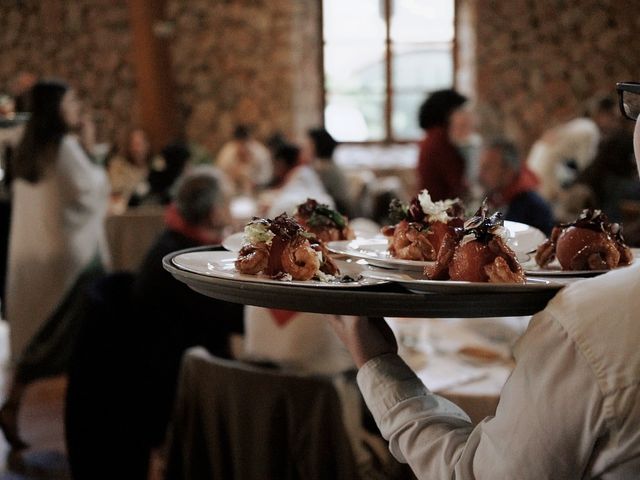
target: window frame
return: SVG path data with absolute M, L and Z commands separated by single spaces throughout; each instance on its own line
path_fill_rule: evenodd
M 384 138 L 380 140 L 352 141 L 342 141 L 341 144 L 354 145 L 375 145 L 408 144 L 414 143 L 420 139 L 398 139 L 393 137 L 392 119 L 394 102 L 393 81 L 393 42 L 391 38 L 391 21 L 392 0 L 379 0 L 381 6 L 384 10 L 385 30 L 385 97 L 383 117 L 384 121 Z M 324 55 L 326 43 L 324 35 L 324 1 L 320 0 L 319 29 L 320 38 L 319 69 L 321 76 L 321 106 L 322 124 L 325 128 L 325 112 L 327 104 L 327 94 Z M 453 82 L 452 88 L 456 88 L 456 73 L 458 69 L 457 40 L 457 29 L 459 5 L 460 0 L 453 0 L 454 6 L 453 20 L 454 26 L 454 33 L 451 46 L 453 70 L 452 72 Z M 420 42 L 426 45 L 431 44 L 436 45 L 442 42 Z

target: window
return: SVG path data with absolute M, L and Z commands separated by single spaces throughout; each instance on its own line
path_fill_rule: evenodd
M 417 109 L 430 91 L 453 86 L 453 76 L 454 0 L 323 0 L 324 71 L 325 77 L 325 126 L 339 141 L 392 141 L 415 140 L 422 134 L 417 123 Z

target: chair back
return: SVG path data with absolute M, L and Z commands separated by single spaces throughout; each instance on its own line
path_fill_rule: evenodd
M 343 425 L 340 402 L 334 387 L 329 379 L 285 374 L 279 371 L 214 357 L 202 348 L 196 347 L 186 352 L 182 366 L 174 422 L 171 430 L 167 470 L 167 478 L 174 479 L 276 480 L 301 479 L 355 479 L 357 475 L 351 447 Z

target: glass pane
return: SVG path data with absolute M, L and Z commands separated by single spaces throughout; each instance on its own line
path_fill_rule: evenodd
M 325 42 L 357 39 L 362 40 L 373 40 L 383 41 L 385 37 L 385 28 L 384 13 L 381 9 L 382 2 L 375 0 L 323 0 L 323 31 Z
M 391 37 L 392 41 L 414 42 L 435 41 L 448 42 L 453 40 L 454 34 L 454 0 L 392 0 Z
M 392 68 L 393 88 L 400 90 L 415 90 L 420 91 L 435 90 L 443 88 L 450 88 L 453 84 L 453 58 L 450 45 L 417 45 L 395 44 Z
M 330 94 L 327 99 L 327 105 L 325 111 L 325 124 L 328 131 L 339 141 L 376 141 L 384 139 L 384 94 L 359 93 L 350 95 Z
M 393 97 L 392 124 L 392 134 L 394 139 L 399 140 L 416 140 L 422 137 L 422 132 L 418 124 L 418 111 L 419 107 L 426 97 L 428 93 L 424 92 L 412 92 L 408 93 L 394 93 Z
M 384 55 L 384 43 L 375 43 L 352 42 L 348 43 L 327 43 L 324 50 L 325 84 L 326 89 L 331 92 L 350 93 L 357 91 L 367 92 L 384 90 L 385 80 Z

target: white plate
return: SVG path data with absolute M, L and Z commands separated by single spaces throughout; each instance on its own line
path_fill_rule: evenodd
M 327 246 L 330 251 L 335 253 L 344 254 L 352 257 L 364 259 L 370 264 L 384 268 L 398 269 L 416 271 L 422 272 L 427 265 L 431 265 L 435 262 L 415 261 L 392 258 L 388 250 L 388 242 L 386 237 L 382 236 L 372 238 L 358 238 L 353 240 L 328 242 Z
M 364 239 L 359 237 L 354 240 L 329 242 L 328 247 L 330 251 L 366 260 L 371 264 L 379 267 L 415 271 L 423 271 L 425 266 L 431 265 L 435 262 L 425 261 L 402 260 L 393 257 L 389 254 L 387 237 L 381 235 Z M 538 229 L 522 223 L 517 222 L 505 221 L 504 225 L 508 232 L 508 243 L 519 258 L 527 258 L 527 253 L 534 249 L 540 244 L 546 240 L 546 236 Z
M 544 233 L 536 228 L 523 223 L 504 220 L 504 226 L 508 232 L 508 243 L 517 255 L 519 259 L 523 258 L 527 259 L 527 252 L 534 250 L 547 239 Z
M 348 275 L 359 280 L 343 283 L 338 281 L 332 282 L 323 282 L 315 280 L 301 281 L 287 281 L 275 280 L 267 276 L 247 275 L 237 272 L 234 265 L 236 258 L 236 252 L 214 251 L 207 251 L 203 252 L 191 252 L 178 255 L 171 260 L 177 268 L 190 272 L 206 276 L 260 283 L 293 285 L 298 286 L 332 288 L 351 288 L 388 283 L 384 280 L 365 277 L 361 275 L 368 267 L 353 261 L 336 260 L 342 276 Z
M 612 271 L 608 269 L 602 270 L 562 270 L 561 266 L 557 259 L 552 262 L 546 267 L 542 267 L 538 266 L 532 257 L 530 260 L 522 264 L 526 275 L 546 277 L 587 277 L 600 275 Z M 636 259 L 634 258 L 631 263 L 632 265 Z M 624 268 L 625 266 L 615 268 Z
M 237 232 L 226 237 L 222 242 L 222 246 L 227 250 L 234 252 L 238 252 L 244 244 L 244 232 Z
M 377 270 L 368 270 L 363 272 L 363 276 L 369 278 L 399 283 L 409 290 L 418 293 L 490 293 L 523 292 L 535 290 L 545 289 L 557 290 L 563 287 L 563 284 L 554 282 L 549 280 L 527 278 L 527 284 L 492 283 L 443 280 L 428 280 L 421 275 L 413 272 L 393 272 Z

